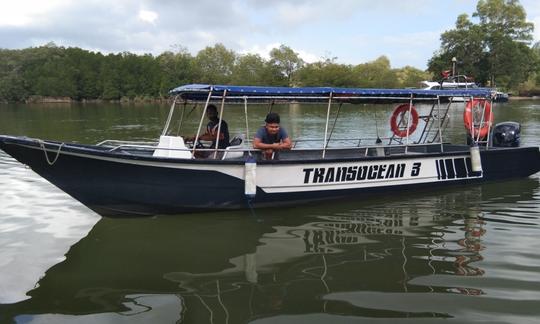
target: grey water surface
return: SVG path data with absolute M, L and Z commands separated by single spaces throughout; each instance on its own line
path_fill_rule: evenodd
M 539 323 L 540 312 L 540 175 L 482 185 L 403 193 L 366 200 L 350 200 L 282 208 L 116 219 L 102 218 L 19 163 L 0 150 L 0 323 L 351 323 L 378 322 L 435 323 L 442 322 Z M 0 105 L 0 133 L 85 143 L 96 143 L 105 139 L 152 140 L 158 137 L 168 113 L 168 105 L 79 104 L 36 105 Z M 342 107 L 332 138 L 388 137 L 391 105 Z M 311 145 L 318 145 L 324 132 L 325 106 L 292 105 L 273 107 L 282 115 L 282 123 L 294 139 L 320 139 Z M 510 120 L 522 123 L 522 145 L 540 145 L 540 101 L 514 101 L 495 106 L 496 122 Z M 446 140 L 463 142 L 466 138 L 460 109 L 451 113 Z M 225 116 L 232 134 L 246 133 L 243 106 L 228 109 Z M 269 107 L 260 105 L 250 107 L 249 134 L 255 133 Z M 181 134 L 195 133 L 200 111 L 198 107 L 183 121 Z

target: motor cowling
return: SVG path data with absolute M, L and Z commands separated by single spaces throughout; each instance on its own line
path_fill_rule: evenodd
M 520 141 L 521 125 L 516 122 L 506 121 L 508 122 L 497 123 L 493 129 L 492 136 L 492 143 L 494 147 L 516 147 L 520 146 Z

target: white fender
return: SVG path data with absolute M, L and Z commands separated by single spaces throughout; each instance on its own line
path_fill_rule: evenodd
M 470 147 L 471 163 L 473 172 L 483 172 L 481 158 L 480 154 L 479 147 L 478 145 L 474 145 Z
M 254 198 L 256 194 L 257 187 L 256 180 L 256 162 L 254 158 L 250 156 L 251 157 L 248 157 L 245 163 L 244 177 L 245 183 L 245 195 L 249 198 Z

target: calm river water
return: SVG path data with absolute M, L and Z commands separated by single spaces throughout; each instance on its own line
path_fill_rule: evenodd
M 0 151 L 0 323 L 344 323 L 383 322 L 432 323 L 443 322 L 538 323 L 540 314 L 540 176 L 476 186 L 447 188 L 429 192 L 411 192 L 369 200 L 355 200 L 296 207 L 242 211 L 116 219 L 102 218 Z M 159 135 L 168 111 L 167 105 L 80 105 L 0 105 L 0 133 L 90 143 L 108 139 L 154 139 Z M 387 136 L 391 106 L 352 106 L 343 107 L 333 137 Z M 295 139 L 322 137 L 326 107 L 308 106 L 276 107 L 282 116 L 283 124 Z M 522 144 L 540 146 L 540 101 L 517 101 L 496 106 L 496 121 L 512 120 L 522 122 Z M 452 113 L 448 139 L 464 141 L 461 111 Z M 226 118 L 232 133 L 244 133 L 242 107 L 230 112 Z M 254 127 L 263 119 L 267 106 L 254 106 L 250 122 Z M 195 128 L 195 112 L 187 125 L 190 132 Z

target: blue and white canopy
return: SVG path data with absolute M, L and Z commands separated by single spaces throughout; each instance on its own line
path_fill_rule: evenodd
M 420 89 L 382 89 L 360 88 L 316 87 L 276 87 L 254 86 L 215 85 L 199 84 L 192 84 L 180 86 L 170 91 L 170 95 L 177 95 L 186 100 L 193 100 L 198 101 L 206 99 L 211 91 L 213 98 L 225 96 L 228 100 L 242 100 L 244 99 L 261 101 L 270 100 L 320 101 L 327 101 L 331 96 L 337 101 L 348 101 L 355 102 L 385 100 L 400 100 L 412 98 L 415 99 L 431 99 L 436 100 L 439 96 L 447 99 L 450 97 L 463 97 L 490 98 L 492 95 L 492 90 L 479 88 L 475 89 L 424 90 Z

